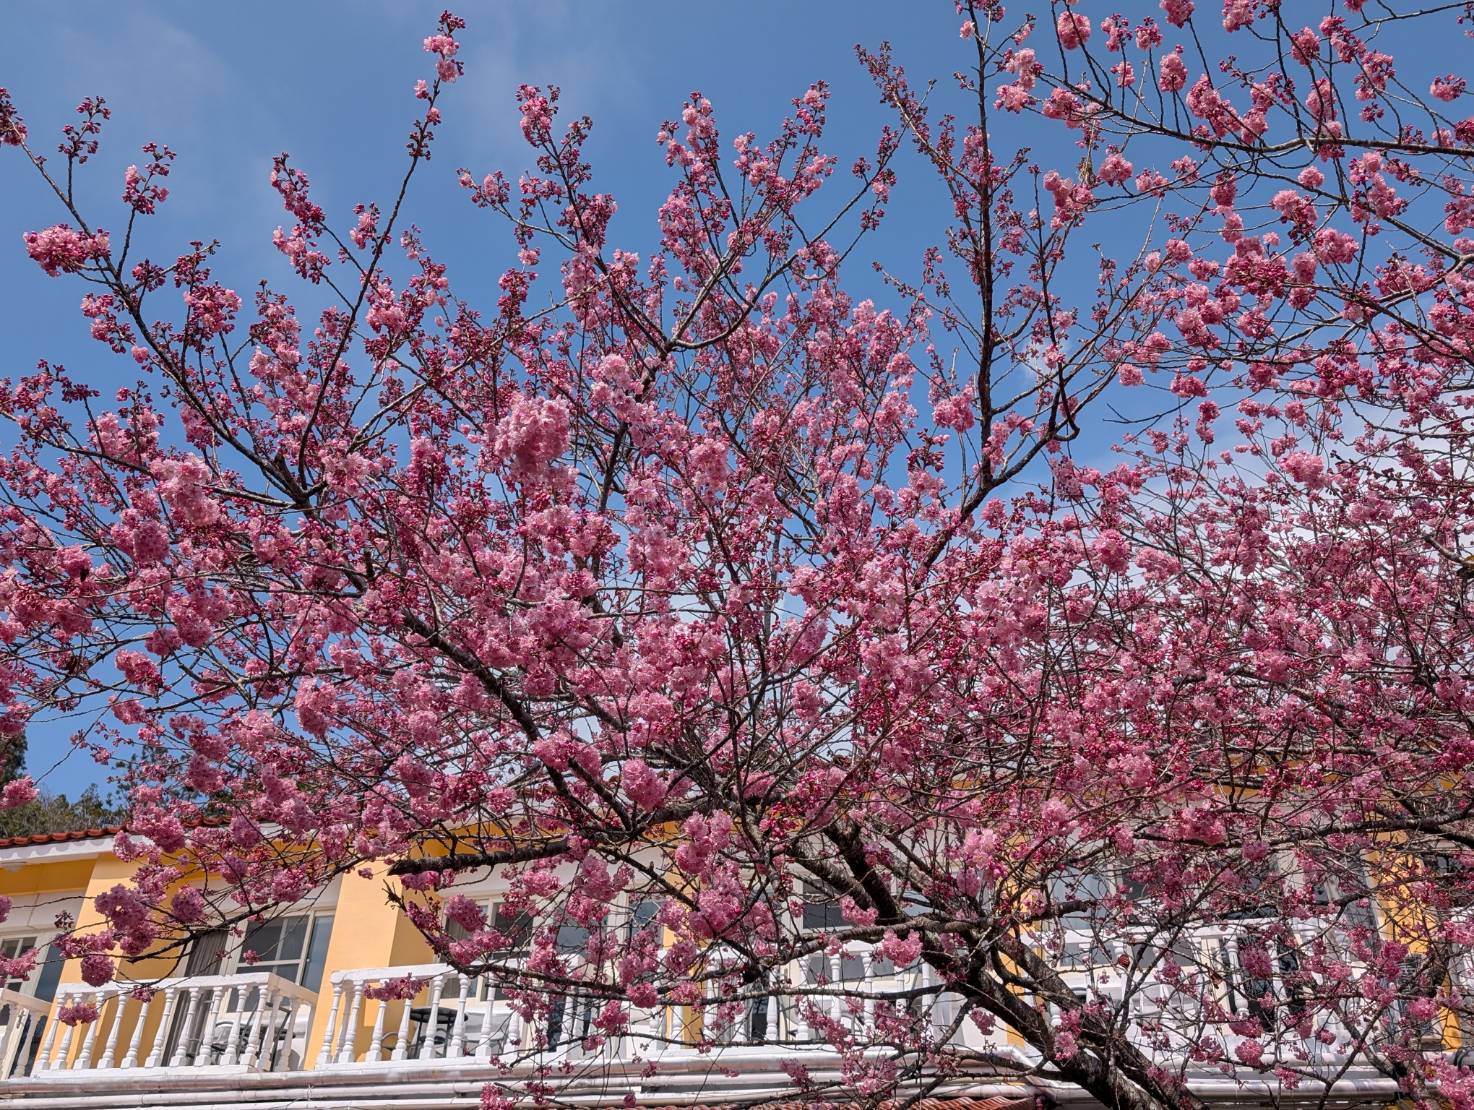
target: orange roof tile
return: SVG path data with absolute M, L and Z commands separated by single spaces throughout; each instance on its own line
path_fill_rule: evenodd
M 70 842 L 116 835 L 121 830 L 121 826 L 110 826 L 93 828 L 5 837 L 0 837 L 0 849 Z

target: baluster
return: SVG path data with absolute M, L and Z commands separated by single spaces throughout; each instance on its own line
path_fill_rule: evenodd
M 388 1001 L 381 998 L 378 1003 L 368 1051 L 365 1060 L 372 1062 L 378 1062 L 382 1060 L 383 1054 L 383 1040 Z
M 796 1040 L 805 1041 L 810 1040 L 811 1032 L 809 1017 L 809 1007 L 814 1004 L 812 996 L 806 993 L 798 993 L 795 997 L 794 1035 Z M 812 974 L 810 964 L 806 961 L 800 963 L 798 971 L 799 981 L 798 985 L 801 992 L 813 985 L 811 980 L 815 978 Z
M 457 1009 L 448 1050 L 447 1057 L 458 1057 L 464 1054 L 464 1041 L 466 1009 L 470 987 L 470 980 L 463 974 L 458 974 L 458 991 L 459 995 Z
M 327 1065 L 334 1054 L 335 1047 L 334 1040 L 339 1007 L 343 996 L 343 980 L 335 976 L 332 985 L 332 996 L 320 1051 L 317 1062 L 319 1066 Z
M 843 1020 L 846 1000 L 843 996 L 844 983 L 843 976 L 843 954 L 835 954 L 829 958 L 829 975 L 831 990 L 831 995 L 827 1009 L 830 1017 L 836 1020 Z
M 435 1059 L 439 1026 L 438 1015 L 439 1003 L 443 993 L 446 973 L 441 971 L 432 978 L 428 1006 L 428 1018 L 427 1027 L 422 1036 L 423 1043 L 422 1059 Z
M 17 1069 L 23 1066 L 26 1048 L 33 1036 L 35 1019 L 29 1010 L 18 1010 L 16 1017 L 7 1025 L 3 1051 L 0 1049 L 0 1060 L 4 1061 L 4 1071 L 0 1078 L 7 1078 L 14 1074 Z
M 149 1003 L 145 999 L 139 998 L 134 1025 L 129 1038 L 128 1046 L 121 1064 L 122 1069 L 129 1069 L 137 1067 L 142 1034 L 146 1023 L 146 1014 Z M 127 995 L 120 1002 L 119 1020 L 122 1020 Z
M 223 1062 L 225 1054 L 229 1049 L 228 1045 L 222 1047 L 220 1061 L 212 1060 L 211 1057 L 215 1051 L 214 1032 L 221 1022 L 227 997 L 232 991 L 232 987 L 223 985 L 207 989 L 213 1004 L 209 1009 L 209 1015 L 201 1033 L 201 1048 L 205 1050 L 204 1058 L 206 1063 Z
M 35 1015 L 27 1011 L 22 1011 L 17 1029 L 16 1038 L 16 1050 L 14 1054 L 9 1060 L 8 1073 L 13 1074 L 17 1071 L 24 1075 L 25 1058 L 27 1046 L 31 1043 L 38 1031 L 36 1026 L 38 1020 Z
M 183 1066 L 186 1052 L 194 1027 L 194 1020 L 198 1012 L 201 991 L 198 986 L 187 987 L 188 999 L 178 1041 L 168 1066 L 176 1068 Z
M 284 993 L 275 1000 L 272 1011 L 271 1040 L 265 1050 L 269 1056 L 269 1070 L 276 1071 L 283 1062 L 290 1059 L 290 1051 L 291 1039 L 288 1031 L 294 1026 L 297 1005 L 291 995 Z
M 155 1032 L 154 1042 L 149 1056 L 144 1066 L 151 1068 L 159 1066 L 171 1026 L 171 1020 L 176 1008 L 178 996 L 178 988 L 171 985 L 165 989 L 165 998 L 163 1011 L 160 1023 Z
M 864 994 L 862 1005 L 861 1020 L 864 1028 L 870 1028 L 874 1025 L 875 1002 L 875 990 L 872 982 L 875 960 L 873 950 L 868 950 L 862 954 L 862 987 Z
M 241 1028 L 246 1000 L 243 988 L 238 985 L 234 985 L 226 989 L 233 995 L 233 1003 L 231 1009 L 231 1022 L 226 1038 L 226 1048 L 222 1063 L 229 1065 L 234 1065 L 240 1063 L 242 1048 Z
M 48 1026 L 34 1072 L 39 1073 L 49 1069 L 58 1032 L 58 1028 L 61 1023 L 53 1018 L 49 1021 Z M 58 1000 L 58 1008 L 68 1003 L 64 997 Z
M 401 1061 L 405 1059 L 408 1045 L 408 1031 L 410 1016 L 411 1000 L 406 999 L 401 1002 L 401 1011 L 398 1026 L 395 1046 L 391 1055 L 391 1061 Z
M 514 1054 L 522 1049 L 526 1031 L 522 1015 L 516 1008 L 512 1008 L 509 1013 L 508 1031 L 505 1044 L 507 1049 L 511 1050 Z
M 933 969 L 929 963 L 923 962 L 919 965 L 918 974 L 918 986 L 921 991 L 925 992 L 935 985 Z M 922 992 L 917 998 L 916 1003 L 918 1010 L 924 1009 L 927 1014 L 934 1013 L 935 997 Z
M 473 987 L 479 1000 L 484 985 L 486 988 L 486 1003 L 483 1013 L 483 1026 L 475 1050 L 475 1055 L 478 1060 L 489 1060 L 490 1056 L 491 1042 L 495 1034 L 496 1017 L 492 990 L 485 983 L 482 977 L 478 975 L 473 980 Z
M 18 1041 L 24 1018 L 29 1012 L 12 1005 L 9 1018 L 0 1029 L 0 1079 L 9 1078 L 11 1069 L 11 1053 L 12 1043 Z M 20 1056 L 18 1050 L 15 1055 Z
M 348 1013 L 343 1026 L 341 1043 L 337 1059 L 338 1063 L 347 1063 L 352 1061 L 356 1039 L 359 1016 L 366 986 L 366 981 L 360 981 L 353 984 Z
M 123 1022 L 123 1017 L 126 997 L 121 990 L 113 989 L 112 994 L 112 1000 L 116 1003 L 112 1021 L 101 1059 L 98 1064 L 98 1068 L 107 1069 L 115 1068 L 116 1049 Z
M 75 1038 L 76 1030 L 76 1024 L 67 1024 L 65 1029 L 59 1049 L 58 1071 L 69 1068 L 72 1046 Z M 68 997 L 68 1005 L 75 1006 L 79 1003 L 80 995 L 74 994 Z
M 94 1003 L 97 1007 L 98 1015 L 95 1019 L 87 1024 L 87 1030 L 80 1049 L 72 1065 L 74 1069 L 86 1070 L 92 1068 L 92 1055 L 99 1025 L 102 1021 L 100 1004 Z M 94 992 L 88 997 L 101 999 L 101 992 Z
M 24 1033 L 30 1012 L 12 1005 L 10 1016 L 0 1031 L 0 1080 L 10 1077 L 15 1063 L 22 1055 L 21 1051 L 25 1042 Z
M 271 992 L 268 984 L 264 981 L 256 990 L 256 1004 L 250 1015 L 248 1028 L 249 1032 L 243 1063 L 248 1067 L 257 1067 L 262 1054 L 262 1043 L 264 1036 L 264 1025 L 268 1019 L 268 1012 L 272 1002 Z

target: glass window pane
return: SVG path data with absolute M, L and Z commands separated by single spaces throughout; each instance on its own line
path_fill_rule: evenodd
M 629 919 L 629 930 L 632 934 L 648 927 L 656 918 L 660 909 L 660 903 L 654 900 L 646 899 L 636 903 Z
M 802 922 L 804 929 L 833 929 L 842 928 L 845 924 L 840 906 L 834 902 L 820 902 L 806 899 L 803 906 Z
M 311 936 L 301 982 L 307 989 L 315 991 L 320 988 L 334 919 L 332 914 L 320 914 L 312 919 Z
M 22 935 L 5 938 L 0 941 L 0 958 L 13 959 L 38 946 L 39 937 L 32 935 Z M 21 990 L 26 982 L 22 977 L 0 982 L 0 986 L 15 990 Z
M 44 955 L 44 960 L 36 977 L 35 990 L 35 997 L 43 1001 L 49 1001 L 54 998 L 65 960 L 59 950 L 53 945 L 48 945 Z
M 581 952 L 586 949 L 589 935 L 588 929 L 575 924 L 566 924 L 559 927 L 556 939 L 556 946 L 558 950 L 566 953 Z
M 254 924 L 248 928 L 242 946 L 242 952 L 253 952 L 257 958 L 250 966 L 259 970 L 265 964 L 300 960 L 303 951 L 307 928 L 307 916 L 295 915 Z
M 262 964 L 276 959 L 281 933 L 281 922 L 275 920 L 255 923 L 248 927 L 242 942 L 242 961 L 253 967 L 258 967 Z M 253 954 L 255 959 L 250 959 Z
M 493 921 L 493 928 L 509 939 L 508 953 L 524 951 L 530 946 L 533 923 L 531 915 L 522 910 L 513 910 L 499 902 L 494 908 Z
M 295 960 L 301 957 L 305 948 L 308 924 L 308 918 L 304 915 L 290 917 L 282 919 L 282 929 L 280 946 L 278 950 L 278 957 L 282 960 Z

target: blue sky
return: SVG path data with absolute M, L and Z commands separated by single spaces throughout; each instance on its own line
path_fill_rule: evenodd
M 433 68 L 420 46 L 443 5 L 414 3 L 58 3 L 9 0 L 0 45 L 0 72 L 40 149 L 48 148 L 82 96 L 102 93 L 115 112 L 99 155 L 82 181 L 85 207 L 102 226 L 121 226 L 121 172 L 151 138 L 180 151 L 169 200 L 148 231 L 161 256 L 195 238 L 223 240 L 215 271 L 244 294 L 263 276 L 292 292 L 296 285 L 269 237 L 285 217 L 267 179 L 272 157 L 284 149 L 311 175 L 315 199 L 344 222 L 356 201 L 388 200 L 403 168 L 403 139 L 414 113 L 413 82 Z M 615 239 L 642 251 L 650 244 L 655 210 L 672 181 L 654 134 L 695 88 L 714 101 L 725 137 L 750 129 L 765 137 L 809 84 L 822 78 L 834 87 L 829 144 L 843 165 L 872 150 L 885 116 L 852 48 L 889 39 L 915 72 L 944 75 L 968 60 L 950 4 L 817 4 L 762 2 L 716 6 L 659 2 L 605 6 L 542 0 L 534 4 L 467 4 L 457 9 L 471 24 L 461 36 L 467 73 L 442 102 L 447 117 L 427 170 L 417 180 L 409 210 L 463 295 L 481 286 L 491 300 L 509 240 L 500 222 L 471 208 L 454 178 L 455 169 L 519 171 L 527 162 L 512 93 L 521 82 L 560 84 L 565 112 L 595 116 L 592 155 L 600 187 L 620 200 Z M 0 161 L 0 271 L 0 376 L 18 376 L 46 357 L 103 386 L 133 370 L 87 338 L 75 282 L 45 278 L 23 252 L 21 234 L 64 218 L 56 202 L 12 151 Z M 75 792 L 104 775 L 88 758 L 71 754 L 64 727 L 44 724 L 31 730 L 29 768 L 53 790 Z M 946 213 L 928 188 L 924 203 L 907 204 L 869 251 L 908 264 L 944 223 Z
M 0 43 L 0 75 L 43 150 L 84 95 L 103 93 L 115 112 L 100 155 L 83 181 L 84 205 L 103 226 L 120 227 L 121 173 L 151 138 L 179 150 L 170 199 L 148 229 L 150 252 L 166 257 L 195 238 L 222 240 L 215 273 L 244 294 L 263 276 L 291 293 L 300 290 L 269 238 L 285 217 L 267 179 L 272 157 L 284 149 L 312 176 L 315 198 L 343 225 L 357 201 L 389 201 L 403 167 L 403 140 L 415 110 L 411 86 L 433 67 L 420 45 L 443 4 L 258 0 L 251 4 L 7 0 Z M 649 2 L 601 4 L 545 0 L 520 4 L 481 2 L 459 8 L 471 25 L 461 35 L 467 75 L 443 100 L 446 119 L 429 165 L 414 187 L 408 210 L 462 295 L 493 301 L 509 238 L 498 219 L 472 209 L 454 178 L 461 165 L 479 176 L 498 167 L 514 175 L 528 163 L 512 95 L 521 82 L 560 84 L 565 112 L 592 114 L 597 187 L 619 199 L 614 242 L 645 253 L 651 243 L 655 211 L 672 181 L 654 134 L 695 88 L 713 100 L 726 139 L 746 129 L 769 136 L 794 97 L 819 78 L 833 85 L 829 145 L 844 168 L 859 154 L 871 154 L 885 113 L 852 48 L 889 39 L 914 76 L 940 78 L 939 98 L 954 93 L 947 75 L 970 59 L 948 0 L 903 3 L 748 0 L 740 5 Z M 76 282 L 45 278 L 23 252 L 21 234 L 64 218 L 57 205 L 12 150 L 0 154 L 0 377 L 26 373 L 40 357 L 61 363 L 103 388 L 133 371 L 86 337 Z M 908 159 L 885 226 L 862 252 L 907 273 L 948 221 L 947 205 L 923 170 Z M 32 731 L 30 767 L 53 789 L 73 792 L 100 776 L 89 760 L 66 755 L 65 729 Z M 1047 137 L 1054 148 L 1038 160 L 1073 168 L 1067 138 L 1024 117 L 1004 117 L 993 137 L 1001 145 L 1027 145 Z M 1437 44 L 1419 44 L 1419 64 L 1455 70 L 1468 41 L 1451 34 Z M 1312 23 L 1333 6 L 1331 0 L 1294 0 L 1295 14 Z M 1134 0 L 1127 14 L 1159 14 L 1155 0 Z

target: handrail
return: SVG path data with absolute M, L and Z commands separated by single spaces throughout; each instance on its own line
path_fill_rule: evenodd
M 102 1071 L 165 1067 L 172 1068 L 226 1065 L 261 1071 L 280 1070 L 303 1056 L 292 1047 L 300 1043 L 303 1051 L 318 995 L 270 971 L 244 971 L 231 974 L 186 975 L 147 981 L 118 980 L 97 987 L 77 982 L 60 983 L 55 994 L 59 1008 L 91 1007 L 89 1019 L 72 1023 L 50 1022 L 31 1071 L 35 1076 L 74 1071 Z M 306 1028 L 297 1020 L 306 1009 Z
M 50 1001 L 38 999 L 9 987 L 0 987 L 0 1007 L 7 1006 L 15 1006 L 36 1016 L 43 1017 L 49 1012 L 51 1005 Z

